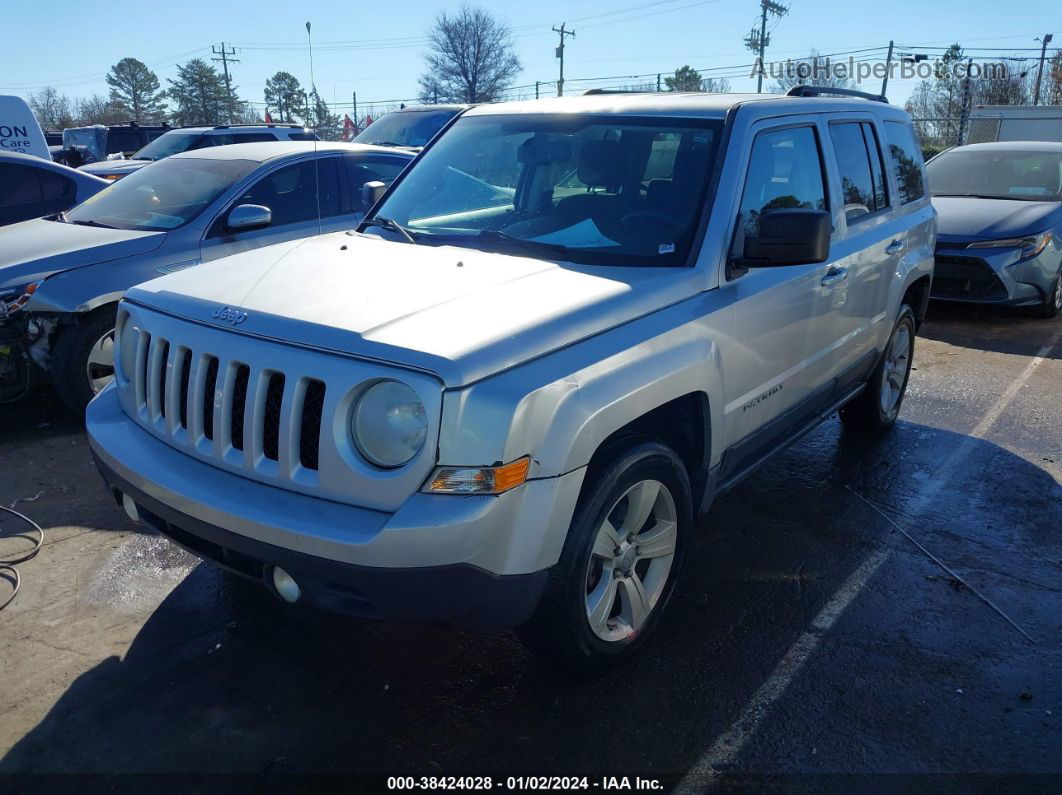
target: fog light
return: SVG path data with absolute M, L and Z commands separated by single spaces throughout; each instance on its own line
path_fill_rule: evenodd
M 298 601 L 301 595 L 301 589 L 295 580 L 284 570 L 279 567 L 274 567 L 272 577 L 274 586 L 277 592 L 283 600 L 290 603 L 294 603 Z
M 140 518 L 137 506 L 131 497 L 127 494 L 122 493 L 122 505 L 129 518 L 135 522 L 139 522 Z

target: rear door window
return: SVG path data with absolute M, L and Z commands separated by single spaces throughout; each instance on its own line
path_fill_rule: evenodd
M 887 142 L 889 147 L 890 159 L 896 177 L 899 193 L 899 203 L 903 206 L 926 196 L 923 158 L 912 128 L 909 124 L 887 121 L 884 125 Z
M 61 175 L 49 171 L 41 170 L 39 174 L 42 197 L 44 201 L 63 203 L 71 201 L 75 198 L 76 189 L 73 181 Z
M 880 154 L 872 126 L 864 122 L 834 122 L 829 126 L 835 157 L 841 179 L 842 196 L 846 218 L 850 224 L 886 208 L 887 197 L 884 185 Z
M 754 141 L 740 207 L 746 237 L 756 237 L 759 233 L 760 218 L 771 211 L 781 209 L 827 209 L 826 193 L 821 154 L 815 130 L 811 125 L 760 132 Z

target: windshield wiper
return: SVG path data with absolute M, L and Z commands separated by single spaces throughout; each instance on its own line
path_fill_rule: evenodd
M 109 229 L 118 229 L 115 226 L 106 224 L 93 220 L 74 220 L 67 222 L 78 225 Z
M 537 241 L 531 239 L 521 238 L 500 230 L 496 230 L 484 229 L 476 235 L 478 239 L 501 242 L 526 247 L 542 248 L 560 253 L 567 253 L 570 247 L 560 244 Z
M 411 145 L 407 144 L 404 144 L 392 141 L 381 141 L 373 141 L 370 145 L 378 146 L 397 147 L 407 147 Z
M 377 215 L 370 219 L 363 220 L 358 226 L 356 231 L 360 232 L 364 229 L 373 226 L 377 226 L 397 233 L 403 237 L 410 243 L 415 245 L 417 242 L 413 234 L 407 229 L 392 219 Z

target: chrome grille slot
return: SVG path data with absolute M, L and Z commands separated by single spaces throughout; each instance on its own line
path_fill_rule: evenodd
M 203 408 L 202 415 L 202 432 L 206 439 L 214 440 L 214 410 L 215 396 L 219 366 L 219 361 L 216 357 L 208 356 L 203 389 L 197 397 L 202 401 Z
M 189 407 L 189 394 L 192 363 L 192 352 L 187 348 L 182 348 L 179 358 L 179 372 L 178 419 L 179 428 L 188 429 L 189 425 L 188 411 Z
M 138 339 L 138 345 L 136 354 L 135 389 L 135 398 L 137 409 L 145 412 L 147 405 L 147 390 L 151 334 L 141 329 Z
M 283 400 L 285 383 L 284 373 L 270 372 L 266 374 L 268 380 L 262 414 L 262 452 L 265 458 L 274 461 L 279 461 L 280 434 L 281 430 L 281 412 Z
M 152 338 L 148 355 L 147 368 L 147 412 L 151 421 L 158 422 L 164 417 L 164 392 L 166 361 L 169 347 L 166 340 L 157 336 Z
M 244 364 L 235 364 L 232 378 L 231 403 L 229 411 L 230 443 L 234 449 L 242 451 L 244 447 L 244 438 L 246 403 L 250 368 Z
M 124 326 L 138 330 L 137 344 L 129 349 L 129 381 L 118 380 L 118 396 L 126 415 L 162 443 L 216 469 L 294 492 L 381 511 L 393 511 L 418 490 L 434 466 L 442 408 L 442 388 L 438 380 L 423 372 L 404 370 L 337 353 L 298 346 L 164 314 L 129 301 L 120 310 L 129 314 Z M 391 376 L 413 385 L 424 401 L 432 430 L 421 454 L 406 466 L 387 472 L 371 466 L 357 450 L 349 432 L 350 412 L 364 385 Z M 210 473 L 204 471 L 203 488 L 211 488 Z
M 299 443 L 299 460 L 303 467 L 310 470 L 319 470 L 319 461 L 321 429 L 326 388 L 324 382 L 314 379 L 305 379 L 303 398 L 301 407 Z

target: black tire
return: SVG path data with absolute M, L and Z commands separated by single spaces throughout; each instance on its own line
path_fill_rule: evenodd
M 692 521 L 692 496 L 686 469 L 674 451 L 660 443 L 646 439 L 626 440 L 606 452 L 602 463 L 593 467 L 583 488 L 559 562 L 551 571 L 541 602 L 530 620 L 517 630 L 524 643 L 535 652 L 579 675 L 588 675 L 627 662 L 645 643 L 659 624 L 680 574 Z M 591 628 L 586 606 L 587 592 L 592 563 L 591 555 L 599 528 L 613 510 L 622 511 L 627 501 L 622 499 L 628 491 L 644 481 L 655 481 L 664 486 L 673 498 L 676 518 L 676 533 L 674 555 L 659 595 L 640 628 L 622 639 L 610 641 L 600 638 Z
M 846 427 L 861 431 L 882 432 L 892 427 L 896 421 L 905 395 L 914 353 L 914 343 L 916 330 L 915 315 L 910 306 L 902 304 L 897 319 L 885 349 L 865 389 L 840 410 L 840 418 Z M 889 365 L 890 353 L 901 331 L 905 330 L 909 342 L 904 372 L 898 398 L 888 411 L 882 407 L 882 392 Z
M 83 415 L 87 405 L 96 393 L 90 382 L 87 371 L 89 353 L 93 347 L 106 333 L 114 331 L 116 319 L 116 308 L 112 306 L 99 309 L 60 330 L 53 349 L 52 362 L 52 373 L 53 383 L 61 400 L 74 414 Z
M 1040 318 L 1047 319 L 1055 318 L 1062 310 L 1062 269 L 1061 267 L 1052 284 L 1039 307 L 1036 308 L 1035 315 Z

